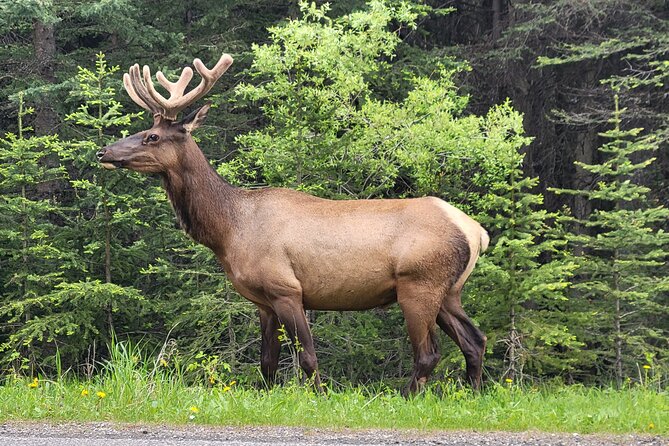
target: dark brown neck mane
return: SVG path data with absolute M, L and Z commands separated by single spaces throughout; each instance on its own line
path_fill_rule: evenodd
M 179 171 L 170 170 L 162 174 L 163 184 L 178 219 L 183 229 L 194 239 L 215 251 L 223 249 L 222 243 L 226 238 L 236 214 L 237 202 L 240 190 L 227 182 L 214 170 L 196 144 L 192 142 L 185 149 Z

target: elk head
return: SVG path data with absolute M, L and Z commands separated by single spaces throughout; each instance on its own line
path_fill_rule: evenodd
M 135 64 L 123 78 L 125 89 L 134 102 L 153 114 L 154 122 L 151 128 L 120 140 L 100 150 L 97 154 L 99 160 L 103 167 L 110 169 L 122 167 L 141 172 L 154 173 L 163 173 L 178 166 L 188 147 L 196 145 L 190 133 L 205 120 L 209 108 L 209 104 L 203 106 L 179 121 L 176 120 L 178 113 L 205 95 L 232 64 L 233 60 L 230 55 L 224 53 L 212 70 L 207 69 L 200 59 L 195 59 L 193 64 L 202 78 L 198 86 L 186 94 L 185 90 L 193 76 L 193 70 L 189 67 L 184 68 L 177 82 L 169 82 L 160 70 L 156 75 L 157 81 L 171 94 L 168 100 L 155 89 L 148 66 L 144 66 L 141 75 L 139 65 Z

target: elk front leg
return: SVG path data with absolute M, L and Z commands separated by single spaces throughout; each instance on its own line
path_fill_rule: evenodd
M 308 323 L 306 319 L 300 296 L 300 298 L 276 298 L 272 300 L 272 307 L 279 319 L 280 323 L 284 325 L 294 343 L 299 343 L 298 355 L 300 366 L 304 372 L 307 378 L 313 379 L 314 386 L 318 391 L 322 391 L 322 389 L 313 339 Z
M 261 372 L 267 386 L 270 387 L 275 383 L 279 362 L 280 347 L 279 336 L 279 320 L 277 315 L 271 308 L 258 305 L 261 327 Z

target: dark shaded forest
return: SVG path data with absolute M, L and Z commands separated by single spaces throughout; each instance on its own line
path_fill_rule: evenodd
M 489 230 L 492 241 L 465 290 L 464 307 L 488 337 L 485 379 L 625 384 L 667 375 L 669 344 L 669 234 L 669 89 L 669 3 L 665 0 L 522 0 L 366 1 L 300 2 L 296 1 L 0 0 L 0 127 L 0 368 L 5 373 L 50 373 L 63 367 L 88 376 L 105 356 L 111 339 L 130 339 L 168 359 L 190 365 L 194 376 L 220 373 L 257 383 L 260 336 L 255 308 L 235 293 L 209 251 L 193 243 L 179 228 L 158 179 L 125 171 L 105 171 L 96 163 L 96 150 L 123 135 L 149 128 L 152 119 L 132 102 L 123 89 L 122 76 L 133 63 L 147 64 L 173 78 L 197 56 L 210 66 L 225 52 L 236 60 L 207 97 L 214 107 L 195 138 L 218 172 L 233 184 L 245 187 L 284 186 L 335 199 L 439 196 L 471 214 Z M 413 359 L 400 311 L 395 307 L 361 313 L 309 312 L 323 375 L 336 384 L 405 380 Z M 439 377 L 461 378 L 464 361 L 454 344 L 442 335 L 443 358 L 436 371 Z M 281 366 L 288 377 L 294 369 L 286 354 Z

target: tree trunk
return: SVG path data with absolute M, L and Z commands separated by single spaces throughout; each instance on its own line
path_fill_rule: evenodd
M 192 2 L 186 2 L 186 9 L 183 15 L 183 22 L 185 29 L 185 36 L 186 42 L 192 41 L 192 27 L 194 20 L 194 15 L 192 6 Z
M 576 146 L 575 161 L 581 162 L 587 164 L 592 164 L 594 159 L 594 155 L 596 148 L 596 144 L 597 132 L 593 125 L 588 125 L 587 129 L 584 129 L 576 134 Z M 580 190 L 590 190 L 592 187 L 592 174 L 580 168 L 576 168 L 573 179 L 573 189 Z M 592 208 L 590 201 L 587 197 L 576 196 L 574 203 L 574 215 L 580 219 L 584 219 L 591 214 Z
M 575 145 L 574 161 L 580 162 L 586 164 L 592 164 L 595 159 L 595 154 L 597 150 L 597 141 L 598 135 L 596 123 L 588 123 L 583 127 L 577 128 L 574 137 L 575 141 Z M 584 169 L 576 167 L 572 180 L 572 189 L 579 190 L 591 190 L 593 186 L 593 175 Z M 591 201 L 587 196 L 574 196 L 573 209 L 573 213 L 576 218 L 580 220 L 586 220 L 592 211 L 592 205 Z M 590 66 L 585 69 L 583 88 L 592 90 L 597 85 L 597 71 L 596 67 Z M 577 224 L 574 229 L 576 233 L 581 234 L 589 232 L 583 224 Z M 592 99 L 588 98 L 583 98 L 586 103 L 582 108 L 586 109 L 591 106 Z M 579 256 L 583 254 L 583 250 L 578 246 L 575 247 L 575 255 Z
M 516 318 L 515 307 L 512 303 L 510 313 L 510 321 L 509 344 L 509 369 L 508 376 L 512 379 L 516 379 L 518 371 L 518 354 L 516 350 L 517 345 L 518 335 L 516 328 Z
M 26 184 L 21 184 L 21 199 L 22 226 L 22 267 L 25 273 L 28 268 L 28 240 L 29 232 L 28 228 L 29 220 L 27 206 L 27 195 Z M 21 92 L 19 95 L 19 101 L 18 122 L 19 126 L 18 131 L 20 140 L 24 139 L 23 130 L 23 97 Z M 27 289 L 27 281 L 25 275 L 22 280 L 21 289 L 22 298 L 26 299 Z M 26 311 L 26 322 L 30 319 L 30 315 L 28 311 Z
M 52 84 L 56 82 L 55 71 L 55 62 L 56 50 L 54 25 L 46 24 L 36 20 L 33 24 L 33 47 L 39 76 L 45 83 Z M 49 95 L 41 94 L 34 99 L 35 109 L 35 117 L 33 125 L 35 134 L 39 136 L 55 134 L 58 123 L 58 116 L 51 106 L 52 101 Z M 44 181 L 37 185 L 38 194 L 42 197 L 54 197 L 59 189 L 58 180 Z M 59 163 L 55 155 L 50 155 L 43 158 L 41 162 L 48 167 L 54 167 Z
M 501 20 L 502 4 L 502 0 L 492 0 L 492 40 L 495 41 L 499 39 L 501 35 Z
M 616 310 L 614 323 L 615 327 L 615 376 L 618 390 L 622 388 L 623 381 L 622 358 L 622 342 L 621 319 L 621 303 L 619 298 L 616 298 L 615 306 Z
M 111 216 L 106 197 L 104 197 L 103 201 L 105 225 L 105 241 L 104 264 L 105 283 L 112 283 L 111 247 Z M 110 301 L 106 306 L 105 310 L 107 314 L 107 321 L 110 335 L 114 335 L 115 331 L 114 327 L 113 306 Z
M 46 24 L 36 20 L 33 24 L 33 44 L 38 73 L 41 78 L 48 83 L 55 83 L 55 61 L 56 51 L 54 26 L 51 24 Z M 48 98 L 43 95 L 41 99 L 36 100 L 35 105 L 35 117 L 34 128 L 36 135 L 45 135 L 52 134 L 58 123 L 57 115 L 51 106 Z
M 614 365 L 617 388 L 621 390 L 623 383 L 623 368 L 622 364 L 623 358 L 623 335 L 621 325 L 622 316 L 621 305 L 621 300 L 618 294 L 616 294 L 615 301 L 615 313 L 614 317 L 615 339 L 615 365 Z M 618 263 L 621 257 L 619 249 L 615 249 L 613 255 L 612 261 L 614 270 L 613 275 L 613 288 L 616 293 L 620 292 L 620 277 L 618 269 Z M 623 203 L 621 200 L 617 200 L 615 206 L 615 211 L 618 212 L 622 209 Z M 619 109 L 617 96 L 616 99 L 616 116 L 618 116 Z M 618 122 L 615 129 L 620 130 Z

